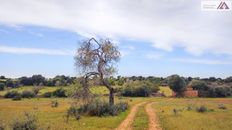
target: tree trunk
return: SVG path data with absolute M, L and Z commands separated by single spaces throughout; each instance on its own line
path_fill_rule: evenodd
M 111 106 L 114 105 L 114 89 L 112 88 L 108 90 L 110 91 L 109 95 L 109 103 Z

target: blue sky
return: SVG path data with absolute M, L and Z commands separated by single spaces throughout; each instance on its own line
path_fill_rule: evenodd
M 25 0 L 19 0 L 14 2 L 3 0 L 0 5 L 0 75 L 4 75 L 8 77 L 30 76 L 34 74 L 41 74 L 47 77 L 51 77 L 62 74 L 66 75 L 75 76 L 78 74 L 74 65 L 74 54 L 79 45 L 82 40 L 92 37 L 108 37 L 119 46 L 122 56 L 118 66 L 118 72 L 116 75 L 130 76 L 135 75 L 152 76 L 167 76 L 173 74 L 178 74 L 183 76 L 204 77 L 214 76 L 223 78 L 232 75 L 232 47 L 231 43 L 232 29 L 232 12 L 205 12 L 200 10 L 200 1 L 166 1 L 157 3 L 151 0 L 141 2 L 129 0 L 127 2 L 123 1 L 110 1 L 98 0 L 89 7 L 89 1 L 78 0 L 65 3 L 58 1 L 43 0 L 39 1 L 33 0 L 29 2 Z

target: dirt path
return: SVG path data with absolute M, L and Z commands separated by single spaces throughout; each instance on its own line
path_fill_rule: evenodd
M 149 130 L 162 130 L 159 125 L 156 114 L 152 107 L 152 104 L 155 102 L 151 103 L 150 103 L 145 106 L 145 110 L 149 118 Z
M 132 108 L 129 114 L 119 126 L 119 127 L 114 130 L 132 130 L 132 127 L 131 126 L 134 120 L 135 116 L 137 112 L 138 107 L 146 103 L 147 102 L 144 102 L 137 104 L 134 106 Z

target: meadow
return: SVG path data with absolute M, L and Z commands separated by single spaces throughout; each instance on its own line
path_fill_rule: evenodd
M 152 107 L 156 113 L 159 120 L 160 127 L 164 130 L 216 130 L 221 129 L 226 130 L 230 130 L 232 125 L 232 98 L 172 98 L 168 97 L 164 98 L 146 97 L 148 98 L 136 97 L 116 97 L 116 102 L 125 101 L 129 103 L 129 110 L 122 113 L 117 116 L 97 117 L 93 117 L 85 115 L 81 116 L 81 119 L 78 121 L 71 117 L 68 123 L 65 120 L 65 115 L 68 109 L 72 103 L 74 99 L 66 98 L 39 98 L 23 99 L 19 101 L 13 101 L 9 99 L 0 98 L 0 123 L 8 129 L 10 130 L 10 126 L 14 120 L 22 118 L 23 112 L 29 112 L 35 114 L 38 120 L 38 123 L 41 129 L 62 130 L 109 130 L 117 128 L 120 124 L 127 116 L 134 105 L 143 102 L 149 103 L 154 102 Z M 144 105 L 139 107 L 132 124 L 132 129 L 137 130 L 144 130 L 148 129 L 148 117 L 144 109 Z M 100 87 L 91 88 L 91 91 L 100 94 L 104 94 L 108 92 L 104 87 Z M 58 87 L 44 87 L 40 92 L 40 94 L 49 91 L 54 91 Z M 203 105 L 209 109 L 203 113 L 195 111 L 196 109 Z M 170 94 L 170 89 L 161 87 L 160 91 L 164 91 L 165 94 Z M 51 107 L 51 101 L 58 101 L 59 105 L 58 107 Z M 29 87 L 23 87 L 21 88 L 17 88 L 18 91 L 22 91 L 26 89 L 32 89 Z M 227 109 L 219 109 L 219 104 L 223 104 Z M 103 99 L 107 100 L 107 97 L 103 98 Z M 175 108 L 176 112 L 173 111 Z M 5 93 L 3 91 L 1 94 Z

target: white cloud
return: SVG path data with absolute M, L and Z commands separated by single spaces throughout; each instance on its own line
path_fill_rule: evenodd
M 72 51 L 68 50 L 60 50 L 50 49 L 34 48 L 29 48 L 17 47 L 1 46 L 0 44 L 0 53 L 5 53 L 20 54 L 33 54 L 48 55 L 74 55 L 74 53 Z
M 201 64 L 216 65 L 232 65 L 232 61 L 218 60 L 206 59 L 202 59 L 188 58 L 176 58 L 171 60 L 174 61 L 186 63 L 190 63 Z
M 55 0 L 0 0 L 0 23 L 4 24 L 29 25 L 34 25 L 45 26 L 55 28 L 59 28 L 76 32 L 87 36 L 91 34 L 109 37 L 123 37 L 147 41 L 152 43 L 152 46 L 169 51 L 176 47 L 182 47 L 188 52 L 194 55 L 200 55 L 205 53 L 222 54 L 232 55 L 231 37 L 232 31 L 232 15 L 231 11 L 225 12 L 213 12 L 201 11 L 201 0 L 142 0 L 109 0 L 71 0 L 67 1 Z

